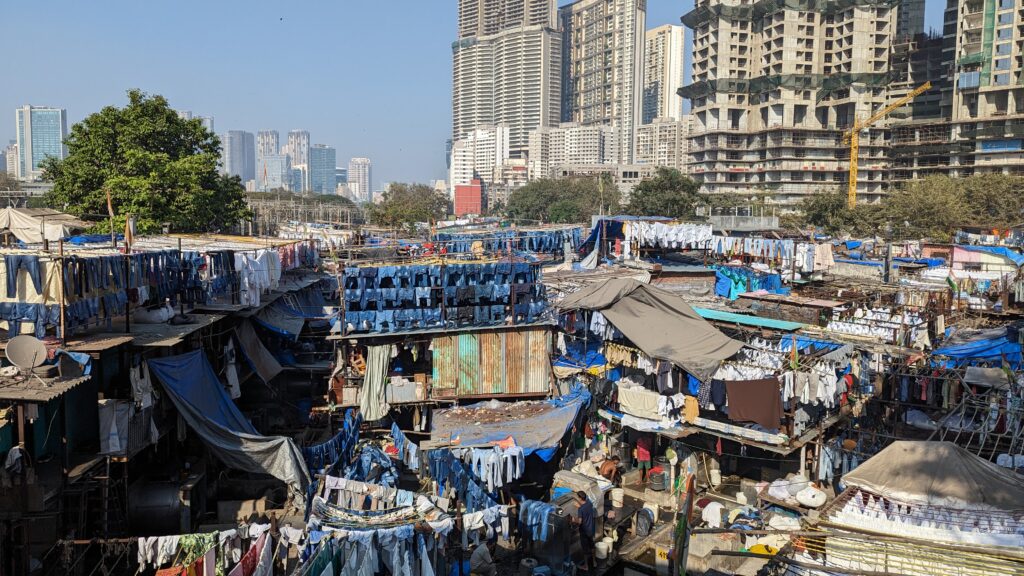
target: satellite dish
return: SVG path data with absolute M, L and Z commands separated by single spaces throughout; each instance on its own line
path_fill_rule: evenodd
M 21 335 L 10 340 L 7 344 L 5 350 L 6 356 L 9 361 L 23 372 L 31 372 L 33 369 L 42 365 L 47 361 L 47 350 L 45 345 L 41 340 L 29 335 Z

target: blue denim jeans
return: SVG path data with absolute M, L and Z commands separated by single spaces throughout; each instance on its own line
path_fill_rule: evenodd
M 17 293 L 17 286 L 18 272 L 22 267 L 27 271 L 32 281 L 37 294 L 42 294 L 41 273 L 41 268 L 38 256 L 32 255 L 9 254 L 4 256 L 7 275 L 7 298 L 14 298 Z

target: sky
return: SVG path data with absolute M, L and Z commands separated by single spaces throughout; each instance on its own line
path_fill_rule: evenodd
M 108 105 L 124 105 L 128 88 L 165 96 L 174 108 L 214 117 L 216 131 L 276 129 L 284 136 L 291 129 L 308 129 L 312 142 L 336 147 L 339 167 L 356 155 L 372 158 L 374 187 L 390 181 L 421 182 L 445 178 L 445 144 L 451 124 L 451 43 L 455 37 L 457 0 L 216 0 L 104 0 L 95 3 L 72 0 L 0 1 L 0 35 L 6 43 L 5 73 L 0 84 L 0 145 L 15 137 L 14 108 L 26 104 L 67 108 L 70 124 Z M 693 6 L 692 0 L 648 0 L 647 28 L 674 23 Z M 927 27 L 941 28 L 942 0 L 928 0 Z M 18 23 L 35 22 L 45 13 L 46 30 Z

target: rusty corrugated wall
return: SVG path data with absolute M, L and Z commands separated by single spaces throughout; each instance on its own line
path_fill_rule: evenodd
M 551 342 L 551 330 L 545 327 L 541 327 L 440 336 L 433 339 L 433 383 L 431 398 L 448 398 L 459 396 L 503 395 L 510 394 L 543 394 L 549 391 L 551 382 L 550 358 Z

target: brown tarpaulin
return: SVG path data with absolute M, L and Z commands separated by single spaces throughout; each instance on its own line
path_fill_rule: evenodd
M 850 473 L 843 476 L 843 482 L 849 486 L 857 486 L 875 493 L 905 502 L 957 508 L 984 507 L 1005 510 L 1024 510 L 1024 477 L 977 456 L 951 442 L 919 441 L 896 441 Z
M 742 348 L 743 343 L 730 338 L 702 318 L 683 300 L 670 292 L 644 284 L 632 279 L 614 279 L 607 282 L 592 285 L 566 297 L 557 306 L 564 310 L 581 309 L 599 311 L 635 345 L 652 358 L 668 360 L 700 379 L 705 381 L 716 370 L 721 361 L 731 357 Z

